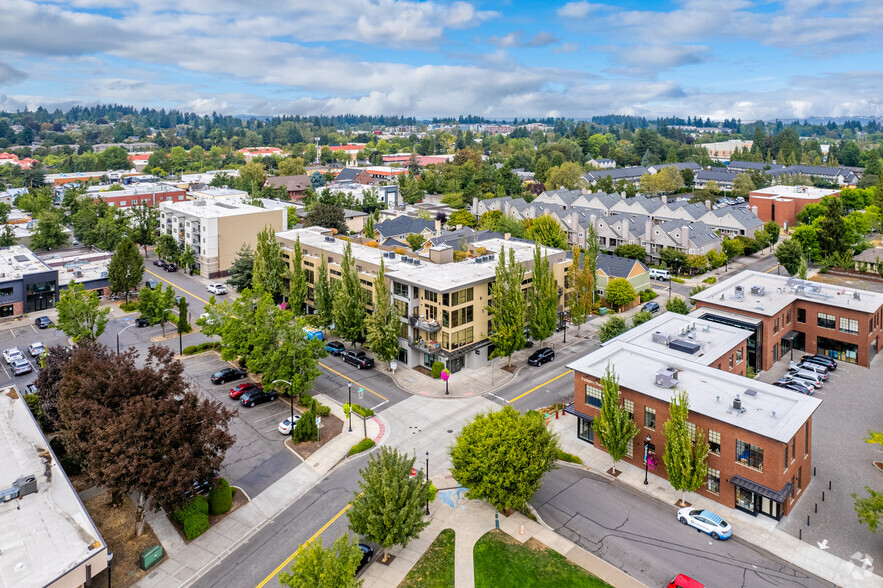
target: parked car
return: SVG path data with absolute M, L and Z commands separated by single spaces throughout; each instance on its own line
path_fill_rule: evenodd
M 166 263 L 163 267 L 164 270 L 168 272 L 173 272 L 177 271 L 177 266 L 173 263 Z
M 789 368 L 787 374 L 797 379 L 808 381 L 818 388 L 823 387 L 823 380 L 821 376 L 813 371 L 806 370 L 798 368 Z
M 207 288 L 208 292 L 218 295 L 222 295 L 227 293 L 227 289 L 225 285 L 218 283 L 208 284 Z
M 677 510 L 677 519 L 683 524 L 692 526 L 716 539 L 729 539 L 732 534 L 731 526 L 718 515 L 710 511 L 694 509 L 690 506 Z
M 812 391 L 814 391 L 816 387 L 812 382 L 805 380 L 796 378 L 791 375 L 786 373 L 783 377 L 778 380 L 778 382 L 783 383 L 795 383 L 810 389 Z
M 149 326 L 149 321 L 145 318 L 141 317 L 143 318 L 139 318 L 135 319 L 135 323 L 136 327 L 140 328 Z
M 229 393 L 229 397 L 233 399 L 238 399 L 245 393 L 253 389 L 262 389 L 261 385 L 250 382 L 246 382 L 238 385 L 232 388 Z
M 164 268 L 166 263 L 163 259 L 157 259 L 153 261 L 153 266 Z
M 37 384 L 32 383 L 31 384 L 27 384 L 25 387 L 25 394 L 36 394 L 38 393 L 38 389 L 36 385 Z
M 285 435 L 290 435 L 293 429 L 297 424 L 300 418 L 300 415 L 295 415 L 293 420 L 289 417 L 282 421 L 278 426 L 278 431 Z
M 253 407 L 257 404 L 269 401 L 274 401 L 277 397 L 277 392 L 274 390 L 265 390 L 261 387 L 256 387 L 244 393 L 240 398 L 240 403 L 242 406 Z
M 28 351 L 31 357 L 39 357 L 45 352 L 45 348 L 42 342 L 36 342 L 28 345 Z
M 374 367 L 374 360 L 366 355 L 364 351 L 349 350 L 342 353 L 341 355 L 344 362 L 354 365 L 359 369 L 371 368 Z
M 11 365 L 15 360 L 22 359 L 24 357 L 20 350 L 17 347 L 4 350 L 3 355 L 4 359 L 7 364 Z
M 705 588 L 705 586 L 699 582 L 683 574 L 679 574 L 668 583 L 667 588 Z
M 362 550 L 363 554 L 362 558 L 356 570 L 356 576 L 358 577 L 371 562 L 373 557 L 374 553 L 373 549 L 368 545 L 363 543 L 359 543 L 359 548 Z
M 32 367 L 29 361 L 23 357 L 12 362 L 12 366 L 13 372 L 15 376 L 26 374 L 32 372 Z
M 216 472 L 201 479 L 196 480 L 193 485 L 195 493 L 201 495 L 208 494 L 218 479 L 220 479 L 220 474 Z
M 817 373 L 825 381 L 827 381 L 829 376 L 829 370 L 824 366 L 811 362 L 804 362 L 790 362 L 788 367 L 799 369 L 801 369 Z
M 305 326 L 302 329 L 308 340 L 324 340 L 324 335 L 323 330 Z
M 805 385 L 794 380 L 790 380 L 784 381 L 781 380 L 773 383 L 773 385 L 779 387 L 787 389 L 807 395 L 813 395 L 814 389 L 810 386 Z
M 820 355 L 805 355 L 801 357 L 801 362 L 804 363 L 809 362 L 818 364 L 823 366 L 827 368 L 828 370 L 833 371 L 837 369 L 837 362 L 834 360 L 828 357 Z
M 49 317 L 45 316 L 41 316 L 35 320 L 35 324 L 38 328 L 43 329 L 47 328 L 53 324 Z
M 532 366 L 540 366 L 545 363 L 553 361 L 555 356 L 554 350 L 548 347 L 543 347 L 534 352 L 528 359 L 527 363 Z
M 146 281 L 145 282 L 145 286 L 150 288 L 152 290 L 156 290 L 160 283 L 154 280 L 148 280 Z
M 644 304 L 642 308 L 642 312 L 647 312 L 654 313 L 659 312 L 660 308 L 659 303 L 651 301 Z
M 213 384 L 220 384 L 243 378 L 247 376 L 247 370 L 229 367 L 221 370 L 215 373 L 210 377 Z
M 329 341 L 331 342 L 326 343 L 325 348 L 327 352 L 334 356 L 339 356 L 345 351 L 345 347 L 343 343 L 334 341 Z

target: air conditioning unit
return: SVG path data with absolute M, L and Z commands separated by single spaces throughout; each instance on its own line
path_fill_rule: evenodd
M 765 287 L 760 285 L 753 285 L 755 286 L 751 286 L 750 291 L 752 295 L 757 296 L 763 296 L 765 293 Z
M 655 384 L 658 386 L 671 389 L 677 386 L 678 382 L 677 378 L 678 370 L 674 368 L 663 368 L 656 373 L 655 380 Z
M 740 300 L 744 299 L 744 287 L 742 286 L 735 286 L 734 291 L 734 297 L 736 300 Z

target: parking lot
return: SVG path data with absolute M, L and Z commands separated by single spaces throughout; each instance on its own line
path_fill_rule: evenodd
M 863 442 L 869 429 L 880 430 L 883 426 L 883 404 L 880 400 L 880 372 L 883 362 L 878 355 L 868 368 L 841 362 L 821 388 L 813 395 L 823 401 L 813 416 L 812 454 L 814 474 L 792 513 L 778 524 L 780 529 L 796 537 L 802 533 L 803 540 L 813 545 L 821 543 L 832 553 L 861 567 L 876 564 L 878 570 L 883 568 L 883 539 L 859 524 L 853 505 L 852 492 L 865 497 L 864 486 L 880 489 L 881 475 L 871 462 L 881 457 L 871 446 Z M 775 382 L 788 368 L 788 357 L 759 375 L 759 379 L 767 383 Z M 794 351 L 795 360 L 799 360 L 802 352 Z

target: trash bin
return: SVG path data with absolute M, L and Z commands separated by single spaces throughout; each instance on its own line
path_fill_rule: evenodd
M 139 567 L 143 570 L 147 570 L 163 558 L 163 550 L 162 546 L 158 545 L 141 551 L 139 562 Z
M 606 315 L 608 312 L 608 308 L 604 307 L 600 307 L 599 310 L 599 314 L 602 315 Z

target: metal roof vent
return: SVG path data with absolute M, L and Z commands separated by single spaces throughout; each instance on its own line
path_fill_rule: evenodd
M 742 286 L 735 286 L 734 291 L 734 298 L 738 300 L 740 300 L 744 299 L 744 287 Z
M 655 380 L 655 385 L 666 388 L 673 388 L 678 384 L 677 373 L 678 375 L 678 370 L 674 368 L 663 368 L 656 373 Z
M 761 285 L 754 285 L 753 287 L 752 285 L 750 291 L 752 295 L 761 296 L 765 295 L 765 287 Z
M 738 394 L 735 399 L 733 401 L 732 408 L 740 414 L 746 411 L 746 409 L 742 406 L 742 402 Z

